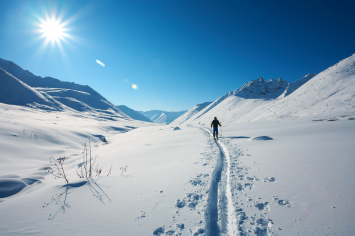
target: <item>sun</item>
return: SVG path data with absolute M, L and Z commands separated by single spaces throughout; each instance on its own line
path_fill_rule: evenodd
M 65 35 L 65 30 L 63 25 L 59 20 L 53 19 L 45 19 L 47 20 L 43 20 L 40 25 L 40 32 L 41 32 L 43 37 L 50 41 L 58 41 L 64 37 Z

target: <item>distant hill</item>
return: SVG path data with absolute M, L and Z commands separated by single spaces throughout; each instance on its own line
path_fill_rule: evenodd
M 187 111 L 187 110 L 175 112 L 171 112 L 158 110 L 152 110 L 150 111 L 145 111 L 147 112 L 139 111 L 139 112 L 150 119 L 152 121 L 155 123 L 164 124 L 169 124 L 177 118 L 179 117 Z
M 120 105 L 116 107 L 120 108 L 119 109 L 133 119 L 138 120 L 149 122 L 153 122 L 150 119 L 139 112 L 136 111 L 124 105 Z

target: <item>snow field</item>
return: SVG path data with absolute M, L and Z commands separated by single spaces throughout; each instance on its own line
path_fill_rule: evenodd
M 230 151 L 231 167 L 231 189 L 234 208 L 238 219 L 239 235 L 328 235 L 332 234 L 351 235 L 354 229 L 351 223 L 354 208 L 352 202 L 355 196 L 354 187 L 355 182 L 351 179 L 354 164 L 353 155 L 353 146 L 355 123 L 349 120 L 334 122 L 288 122 L 271 124 L 229 124 L 223 129 L 227 131 L 224 137 L 219 138 Z M 254 137 L 265 137 L 259 139 Z
M 354 216 L 355 182 L 353 177 L 355 121 L 346 119 L 334 121 L 287 121 L 270 123 L 246 123 L 242 124 L 223 122 L 223 134 L 217 143 L 208 133 L 210 129 L 203 126 L 180 125 L 180 130 L 174 130 L 174 126 L 156 124 L 120 119 L 107 120 L 93 114 L 78 114 L 67 112 L 46 112 L 15 106 L 1 104 L 0 128 L 0 235 L 56 235 L 60 234 L 81 235 L 294 235 L 328 235 L 332 234 L 349 235 L 355 230 L 352 223 Z M 97 156 L 97 165 L 102 168 L 101 178 L 80 179 L 76 173 L 82 162 L 83 143 L 89 140 L 91 144 L 93 157 Z M 49 162 L 49 157 L 58 157 L 67 156 L 64 166 L 69 178 L 69 185 L 62 179 L 56 179 L 45 171 L 45 167 L 53 167 Z M 112 167 L 111 174 L 106 176 Z
M 173 127 L 152 125 L 145 127 L 140 122 L 120 121 L 120 130 L 116 122 L 95 120 L 90 117 L 76 117 L 63 113 L 27 113 L 30 109 L 21 111 L 17 107 L 4 105 L 3 109 L 1 140 L 6 140 L 1 149 L 2 161 L 0 179 L 8 182 L 12 187 L 16 187 L 15 183 L 23 182 L 24 178 L 35 176 L 37 182 L 31 186 L 27 186 L 17 193 L 5 198 L 1 198 L 0 235 L 25 235 L 33 233 L 41 235 L 56 235 L 60 233 L 72 233 L 73 228 L 81 228 L 75 235 L 97 235 L 104 231 L 107 235 L 149 235 L 161 232 L 188 235 L 194 233 L 203 233 L 205 226 L 205 207 L 207 199 L 205 191 L 208 191 L 209 177 L 214 167 L 214 162 L 205 147 L 206 137 L 194 129 L 183 129 L 174 131 Z M 93 181 L 81 180 L 76 174 L 76 170 L 82 162 L 82 144 L 90 139 L 92 147 L 92 156 L 98 156 L 97 162 L 103 169 L 103 177 Z M 66 155 L 65 167 L 70 183 L 66 187 L 64 179 L 56 179 L 43 169 L 51 166 L 48 159 L 51 155 L 56 158 Z M 27 135 L 16 136 L 11 135 L 27 129 Z M 37 139 L 30 138 L 29 132 L 36 133 Z M 111 176 L 105 177 L 112 165 Z M 127 171 L 122 173 L 121 167 L 127 166 Z M 106 136 L 107 143 L 102 141 L 102 136 Z M 142 127 L 132 130 L 133 125 Z M 8 180 L 10 175 L 17 179 Z M 124 127 L 129 132 L 123 133 Z M 12 194 L 9 190 L 5 193 Z

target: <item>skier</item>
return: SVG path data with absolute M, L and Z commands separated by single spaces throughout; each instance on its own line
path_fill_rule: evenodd
M 221 126 L 220 122 L 217 120 L 217 117 L 214 117 L 214 119 L 211 124 L 211 129 L 213 126 L 213 136 L 215 140 L 218 140 L 218 125 Z

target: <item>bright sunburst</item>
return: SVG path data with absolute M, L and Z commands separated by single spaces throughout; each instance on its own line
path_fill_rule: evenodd
M 59 20 L 53 19 L 42 20 L 40 27 L 41 28 L 40 31 L 41 32 L 43 37 L 50 41 L 58 41 L 64 37 L 65 35 L 65 30 L 63 26 L 63 24 L 61 24 Z

